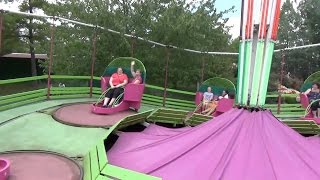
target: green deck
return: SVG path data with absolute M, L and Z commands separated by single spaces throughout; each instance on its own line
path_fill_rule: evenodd
M 98 139 L 102 139 L 107 131 L 107 129 L 99 128 L 89 128 L 69 126 L 60 123 L 54 120 L 51 115 L 47 114 L 47 112 L 42 110 L 48 109 L 48 111 L 57 108 L 65 103 L 84 102 L 92 101 L 93 100 L 88 98 L 86 99 L 53 100 L 37 103 L 15 108 L 10 110 L 0 112 L 0 152 L 12 150 L 48 150 L 64 154 L 71 157 L 84 156 L 89 150 L 89 149 L 95 145 Z M 140 110 L 141 112 L 152 109 L 148 106 L 143 106 Z
M 132 179 L 132 177 L 140 179 L 159 179 L 150 176 L 113 166 L 107 163 L 107 159 L 105 155 L 103 141 L 112 130 L 101 128 L 95 128 L 75 127 L 62 124 L 54 120 L 51 116 L 51 112 L 62 105 L 70 103 L 94 101 L 100 96 L 100 88 L 93 88 L 93 98 L 89 98 L 89 87 L 68 87 L 64 88 L 52 87 L 50 95 L 51 100 L 46 101 L 47 88 L 28 91 L 8 95 L 0 96 L 0 152 L 14 150 L 47 150 L 57 152 L 72 157 L 83 157 L 82 162 L 85 174 L 84 179 L 89 180 L 99 179 L 98 180 L 114 178 L 119 179 Z M 163 93 L 163 88 L 158 86 L 146 85 L 146 89 L 157 92 L 154 94 L 144 94 L 142 101 L 143 105 L 140 111 L 144 113 L 125 118 L 115 129 L 120 129 L 123 127 L 146 120 L 150 122 L 167 122 L 175 125 L 179 124 L 183 124 L 189 111 L 193 110 L 195 106 L 193 101 L 195 93 L 171 89 L 167 89 L 167 91 L 177 96 L 167 98 L 165 103 L 166 109 L 161 108 L 157 111 L 149 111 L 163 106 L 163 97 L 158 95 Z M 281 114 L 274 115 L 282 120 L 288 120 L 284 123 L 301 133 L 305 133 L 320 134 L 320 127 L 313 122 L 303 121 L 296 121 L 304 115 L 304 111 L 299 104 L 281 104 Z M 0 80 L 1 87 L 9 85 L 37 80 L 45 80 L 47 76 L 38 76 L 36 77 L 31 77 L 8 80 Z M 202 123 L 211 118 L 200 115 L 194 115 L 188 118 L 187 124 L 194 126 Z M 55 75 L 51 78 L 58 80 L 62 79 L 71 80 L 77 79 L 86 81 L 91 78 L 87 76 L 71 76 Z M 271 109 L 274 114 L 277 110 L 277 104 L 268 104 L 264 107 Z M 269 98 L 276 98 L 278 95 L 269 95 Z M 99 80 L 99 77 L 94 77 L 95 80 Z

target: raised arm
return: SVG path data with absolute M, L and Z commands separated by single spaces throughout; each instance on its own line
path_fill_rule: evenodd
M 133 60 L 131 63 L 131 72 L 133 77 L 137 76 L 136 75 L 135 71 L 134 73 L 134 68 L 135 62 Z
M 309 89 L 308 90 L 303 93 L 307 95 L 311 92 L 311 91 L 311 88 Z

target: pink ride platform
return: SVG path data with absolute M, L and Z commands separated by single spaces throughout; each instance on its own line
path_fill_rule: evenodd
M 127 110 L 112 114 L 108 115 L 105 115 L 95 114 L 91 112 L 92 104 L 90 103 L 78 103 L 76 104 L 72 104 L 65 106 L 62 107 L 56 110 L 52 115 L 54 119 L 62 123 L 74 126 L 96 127 L 109 127 L 113 125 L 125 117 L 129 115 L 133 115 L 137 112 L 131 110 Z
M 307 95 L 301 93 L 300 96 L 300 101 L 301 105 L 305 110 L 309 105 L 309 100 L 307 96 Z M 312 120 L 316 122 L 318 124 L 320 124 L 320 118 L 314 118 L 312 113 L 311 110 L 303 117 L 302 118 L 302 119 L 307 120 Z
M 0 153 L 0 180 L 62 180 L 82 180 L 82 169 L 77 163 L 70 159 L 62 155 L 55 153 L 43 151 L 30 152 L 28 151 L 16 151 L 12 152 L 8 152 Z M 10 170 L 10 176 L 8 177 L 3 176 L 2 162 L 7 162 L 11 161 Z M 6 167 L 7 176 L 9 173 L 9 167 L 6 163 Z M 2 157 L 8 160 L 8 161 L 1 161 Z
M 220 99 L 217 106 L 215 111 L 212 115 L 215 117 L 216 117 L 232 109 L 233 108 L 234 100 L 235 99 L 226 99 L 222 98 L 224 99 Z M 201 102 L 202 104 L 203 94 L 202 92 L 201 92 L 196 92 L 195 101 L 195 105 L 198 106 Z
M 10 162 L 8 160 L 4 159 L 1 159 L 0 157 L 0 180 L 7 180 L 10 174 Z
M 92 112 L 96 114 L 103 114 L 108 115 L 123 111 L 128 110 L 132 108 L 137 111 L 140 109 L 141 103 L 142 98 L 145 85 L 143 84 L 134 84 L 130 83 L 133 80 L 130 80 L 129 83 L 125 86 L 123 95 L 123 99 L 118 106 L 114 107 L 106 108 L 107 107 L 102 107 L 102 102 L 100 102 L 96 105 L 97 104 L 93 104 L 91 108 Z M 106 91 L 110 77 L 101 77 L 101 86 L 102 92 Z

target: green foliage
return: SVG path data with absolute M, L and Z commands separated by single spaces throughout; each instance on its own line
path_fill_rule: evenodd
M 320 25 L 320 13 L 319 9 L 320 5 L 320 0 L 302 0 L 299 4 L 298 9 L 295 9 L 292 1 L 286 0 L 283 5 L 281 12 L 279 29 L 278 38 L 278 44 L 276 45 L 276 49 L 290 47 L 298 46 L 316 43 L 320 43 Z M 292 79 L 297 82 L 303 81 L 305 79 L 311 74 L 319 70 L 320 64 L 319 58 L 320 58 L 320 47 L 313 47 L 315 48 L 310 48 L 293 50 L 284 52 L 285 58 L 284 74 L 290 74 L 289 80 Z M 281 53 L 275 53 L 272 67 L 272 71 L 274 75 L 271 76 L 276 78 L 269 81 L 273 82 L 279 79 L 280 64 L 281 58 Z M 289 85 L 292 83 L 284 82 L 284 83 Z
M 46 14 L 60 16 L 71 19 L 95 24 L 129 34 L 134 33 L 139 36 L 159 42 L 192 49 L 198 49 L 204 51 L 230 51 L 230 36 L 228 32 L 229 27 L 224 24 L 228 20 L 222 16 L 226 13 L 233 11 L 233 7 L 223 12 L 218 12 L 214 5 L 214 1 L 203 0 L 200 4 L 192 2 L 168 0 L 132 1 L 80 1 L 72 0 L 70 1 L 60 1 L 56 4 L 50 4 L 44 8 Z M 102 75 L 107 64 L 117 57 L 123 57 L 130 56 L 132 42 L 135 42 L 134 57 L 142 61 L 148 71 L 148 83 L 162 86 L 164 82 L 166 54 L 166 49 L 162 47 L 154 46 L 148 43 L 137 40 L 123 37 L 123 34 L 113 34 L 98 29 L 97 56 L 95 67 L 95 75 Z M 55 39 L 55 52 L 53 70 L 54 74 L 83 75 L 89 75 L 90 71 L 92 44 L 92 40 L 94 29 L 76 25 L 71 25 L 61 21 L 61 25 L 56 28 Z M 211 56 L 191 53 L 170 49 L 169 57 L 168 84 L 168 88 L 185 89 L 195 91 L 197 84 L 200 80 L 202 61 L 203 57 L 205 60 L 205 67 L 204 78 L 219 76 L 231 79 L 233 76 L 231 69 L 232 62 L 236 62 L 236 57 L 218 56 Z

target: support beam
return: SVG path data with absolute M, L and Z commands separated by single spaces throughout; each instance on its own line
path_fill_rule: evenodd
M 97 28 L 95 28 L 93 36 L 93 43 L 92 47 L 93 45 L 92 55 L 91 70 L 90 86 L 90 98 L 92 98 L 93 84 L 94 69 L 96 58 L 96 50 L 97 34 Z
M 163 106 L 164 108 L 166 103 L 167 89 L 168 73 L 168 68 L 170 57 L 170 51 L 169 47 L 166 47 L 166 58 L 165 73 L 165 78 L 164 85 L 163 100 Z
M 285 59 L 285 55 L 283 51 L 282 53 L 282 57 L 281 61 L 280 74 L 279 84 L 282 85 L 283 83 L 284 71 Z M 280 114 L 281 110 L 282 93 L 280 90 L 278 93 L 278 103 L 277 110 L 277 114 Z M 281 89 L 281 86 L 280 87 Z
M 51 72 L 53 60 L 53 56 L 54 44 L 54 39 L 55 27 L 55 23 L 54 25 L 55 18 L 53 18 L 53 20 L 51 28 L 50 46 L 50 58 L 48 68 L 48 72 L 47 89 L 47 97 L 48 101 L 50 99 L 51 77 Z

